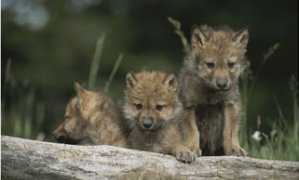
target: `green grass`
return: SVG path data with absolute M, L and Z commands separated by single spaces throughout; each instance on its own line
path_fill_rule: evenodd
M 32 86 L 28 80 L 24 80 L 20 81 L 14 75 L 11 68 L 11 60 L 8 60 L 6 67 L 4 84 L 2 101 L 1 102 L 1 120 L 2 134 L 11 135 L 26 138 L 44 140 L 45 134 L 41 130 L 42 123 L 44 122 L 45 116 L 45 106 L 43 102 L 38 99 L 36 95 L 34 86 Z
M 293 75 L 290 81 L 290 92 L 293 96 L 293 119 L 291 120 L 286 119 L 278 102 L 276 96 L 274 96 L 276 107 L 279 115 L 276 119 L 272 120 L 273 124 L 270 132 L 262 132 L 259 127 L 263 124 L 263 120 L 259 117 L 257 119 L 257 126 L 256 131 L 260 132 L 260 140 L 257 140 L 251 137 L 252 135 L 248 130 L 246 118 L 244 118 L 241 128 L 241 132 L 248 132 L 241 134 L 240 139 L 242 145 L 247 151 L 250 157 L 265 159 L 286 160 L 299 161 L 299 120 L 298 91 L 298 81 Z M 289 124 L 286 122 L 292 122 Z
M 243 114 L 242 123 L 240 129 L 240 140 L 242 145 L 248 152 L 249 156 L 259 158 L 266 159 L 289 160 L 299 161 L 299 132 L 298 128 L 299 124 L 298 111 L 298 80 L 292 75 L 289 85 L 290 83 L 290 92 L 293 97 L 293 119 L 291 120 L 285 118 L 284 114 L 275 94 L 273 96 L 275 103 L 276 108 L 279 116 L 276 118 L 271 120 L 272 124 L 271 131 L 267 132 L 261 132 L 261 126 L 263 125 L 263 121 L 259 115 L 257 118 L 257 127 L 255 131 L 260 133 L 260 141 L 252 137 L 254 132 L 250 131 L 248 124 L 248 109 L 249 99 L 252 99 L 252 93 L 261 71 L 266 63 L 275 52 L 279 48 L 280 44 L 276 43 L 265 52 L 262 59 L 261 63 L 257 69 L 256 73 L 252 73 L 250 69 L 246 71 L 243 75 L 241 82 L 242 98 L 242 106 Z M 289 121 L 292 124 L 288 124 Z

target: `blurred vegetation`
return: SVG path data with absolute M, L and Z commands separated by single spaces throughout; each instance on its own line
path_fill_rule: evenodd
M 244 118 L 241 128 L 241 142 L 248 152 L 250 156 L 271 159 L 299 160 L 298 101 L 298 0 L 256 1 L 219 0 L 211 1 L 205 0 L 199 1 L 195 0 L 185 1 L 175 0 L 153 1 L 137 0 L 62 0 L 58 1 L 42 0 L 1 0 L 1 28 L 2 32 L 1 47 L 1 88 L 1 116 L 2 134 L 44 140 L 53 141 L 51 133 L 62 120 L 66 103 L 74 95 L 73 84 L 76 81 L 94 89 L 104 90 L 121 102 L 123 95 L 125 73 L 129 71 L 152 70 L 160 70 L 178 73 L 185 55 L 182 43 L 167 20 L 167 17 L 172 17 L 181 21 L 180 27 L 189 40 L 191 27 L 195 24 L 228 25 L 237 30 L 245 26 L 249 26 L 250 38 L 247 55 L 251 63 L 251 70 L 246 73 L 242 80 L 241 86 L 244 110 Z M 257 139 L 251 137 L 255 132 L 259 134 Z

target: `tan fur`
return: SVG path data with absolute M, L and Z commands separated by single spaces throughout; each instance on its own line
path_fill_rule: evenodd
M 64 121 L 53 133 L 55 138 L 58 142 L 74 144 L 86 145 L 88 144 L 93 145 L 97 145 L 101 144 L 118 146 L 123 147 L 127 147 L 127 143 L 126 136 L 124 130 L 125 126 L 123 125 L 124 123 L 120 110 L 111 98 L 99 92 L 90 91 L 83 88 L 78 84 L 75 84 L 75 88 L 77 96 L 72 99 L 68 104 L 66 108 L 65 117 Z
M 130 141 L 133 148 L 143 150 L 151 151 L 173 155 L 179 160 L 185 162 L 190 162 L 194 160 L 196 156 L 201 155 L 201 152 L 199 148 L 199 133 L 196 124 L 195 113 L 195 109 L 183 109 L 182 105 L 177 97 L 178 85 L 176 77 L 172 74 L 168 74 L 160 72 L 142 72 L 140 73 L 128 73 L 126 78 L 127 84 L 127 88 L 125 92 L 125 99 L 124 112 L 127 119 L 129 120 L 132 131 L 130 135 Z M 148 121 L 152 122 L 147 128 L 143 123 Z
M 247 153 L 239 146 L 238 134 L 240 118 L 240 99 L 238 85 L 238 80 L 244 69 L 248 66 L 248 62 L 245 56 L 248 39 L 248 33 L 247 29 L 236 32 L 227 27 L 216 29 L 203 25 L 194 29 L 192 35 L 191 43 L 192 51 L 186 58 L 180 76 L 181 85 L 180 88 L 180 98 L 185 107 L 196 107 L 196 117 L 199 130 L 202 135 L 200 139 L 203 155 L 244 155 Z

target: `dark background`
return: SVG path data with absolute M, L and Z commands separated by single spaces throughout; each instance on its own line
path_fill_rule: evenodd
M 2 32 L 1 47 L 1 70 L 2 134 L 24 136 L 34 138 L 42 133 L 47 140 L 51 140 L 51 132 L 62 121 L 65 107 L 68 101 L 74 94 L 73 83 L 77 81 L 83 84 L 87 82 L 91 63 L 94 54 L 97 38 L 106 32 L 106 40 L 96 85 L 98 89 L 102 89 L 111 71 L 119 53 L 124 52 L 124 59 L 108 92 L 116 99 L 122 100 L 125 82 L 124 77 L 128 71 L 153 70 L 161 70 L 178 73 L 180 69 L 184 55 L 180 40 L 173 32 L 173 27 L 167 22 L 167 17 L 172 17 L 182 22 L 182 28 L 188 38 L 190 38 L 190 29 L 195 24 L 228 25 L 237 30 L 249 26 L 250 36 L 247 55 L 251 62 L 251 70 L 255 72 L 268 48 L 277 42 L 281 45 L 264 65 L 249 100 L 248 117 L 250 132 L 257 128 L 257 116 L 261 117 L 262 123 L 261 128 L 266 130 L 271 128 L 273 122 L 279 115 L 275 101 L 275 96 L 286 120 L 291 119 L 293 110 L 293 98 L 289 86 L 290 77 L 294 75 L 298 78 L 298 0 L 292 0 L 246 0 L 242 1 L 236 0 L 191 0 L 187 1 L 177 0 L 94 0 L 61 0 L 57 1 L 43 0 L 1 0 L 1 28 Z M 11 62 L 11 72 L 6 74 L 8 61 Z

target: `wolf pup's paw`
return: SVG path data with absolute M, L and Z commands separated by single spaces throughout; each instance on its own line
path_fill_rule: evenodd
M 191 152 L 193 153 L 198 157 L 202 156 L 202 152 L 200 148 L 191 148 Z
M 238 153 L 239 151 L 238 156 L 241 156 L 246 157 L 247 155 L 247 153 L 243 148 L 239 147 L 238 151 Z
M 200 148 L 195 151 L 197 152 L 195 152 L 198 157 L 202 156 L 202 152 Z
M 240 156 L 246 157 L 247 156 L 247 152 L 242 148 L 240 147 L 234 147 L 233 149 L 232 147 L 231 153 L 227 155 Z
M 177 160 L 178 160 L 185 163 L 190 163 L 194 161 L 195 161 L 196 157 L 196 154 L 195 154 L 190 151 L 181 151 L 177 152 L 175 156 L 176 156 Z

